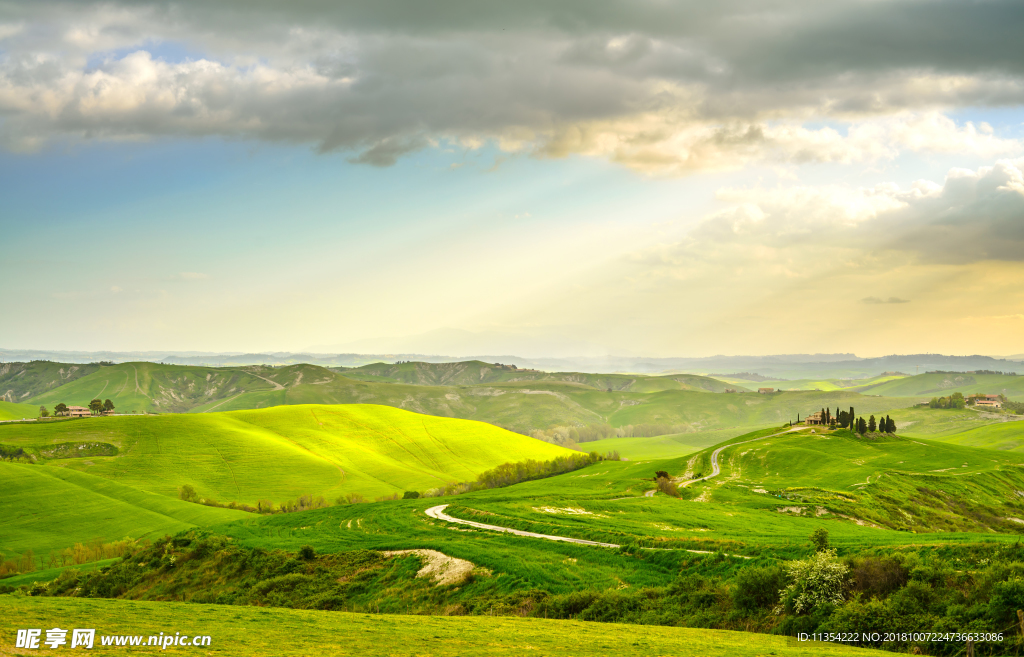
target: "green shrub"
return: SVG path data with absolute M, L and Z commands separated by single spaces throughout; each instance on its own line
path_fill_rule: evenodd
M 760 567 L 746 567 L 738 572 L 734 581 L 734 587 L 731 593 L 734 605 L 738 608 L 745 611 L 753 611 L 764 608 L 770 608 L 779 602 L 780 592 L 786 585 L 786 577 L 784 569 L 779 565 Z

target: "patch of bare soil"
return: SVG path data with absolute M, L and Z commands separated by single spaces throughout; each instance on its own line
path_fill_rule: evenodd
M 462 583 L 470 573 L 477 569 L 476 565 L 469 561 L 448 556 L 441 552 L 428 549 L 414 549 L 410 550 L 386 551 L 382 553 L 388 556 L 393 556 L 412 553 L 420 557 L 424 565 L 417 573 L 417 578 L 430 577 L 439 586 L 458 584 Z M 489 575 L 490 571 L 483 569 L 478 570 Z

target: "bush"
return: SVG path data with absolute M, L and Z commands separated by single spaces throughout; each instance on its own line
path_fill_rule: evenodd
M 401 499 L 417 499 L 420 497 L 420 493 L 416 491 L 405 491 Z
M 300 547 L 299 554 L 300 558 L 306 561 L 312 561 L 315 557 L 315 552 L 314 548 L 308 545 Z
M 760 567 L 746 567 L 739 571 L 734 581 L 735 587 L 732 591 L 732 599 L 736 607 L 745 611 L 753 611 L 774 606 L 779 601 L 779 593 L 784 587 L 786 583 L 786 573 L 780 565 Z
M 834 549 L 826 549 L 818 552 L 806 560 L 794 561 L 787 564 L 788 575 L 793 582 L 783 590 L 783 602 L 776 609 L 776 613 L 782 613 L 784 606 L 791 604 L 796 613 L 804 613 L 821 606 L 842 604 L 844 598 L 843 591 L 844 581 L 849 569 L 845 564 L 838 559 Z
M 851 591 L 860 593 L 866 597 L 884 597 L 906 585 L 910 574 L 902 559 L 870 556 L 855 559 L 850 562 Z
M 810 535 L 810 540 L 816 551 L 819 552 L 829 548 L 829 535 L 827 530 L 823 528 L 818 528 Z
M 657 481 L 658 490 L 672 497 L 679 498 L 680 494 L 678 487 L 667 478 L 659 477 Z

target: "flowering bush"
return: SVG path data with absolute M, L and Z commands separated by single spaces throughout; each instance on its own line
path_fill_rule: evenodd
M 791 601 L 793 609 L 796 613 L 803 613 L 823 604 L 836 605 L 843 603 L 843 585 L 849 568 L 839 560 L 834 549 L 826 549 L 818 552 L 808 559 L 790 562 L 786 567 L 792 583 L 780 591 L 782 601 L 775 611 L 779 615 L 784 609 L 787 601 Z

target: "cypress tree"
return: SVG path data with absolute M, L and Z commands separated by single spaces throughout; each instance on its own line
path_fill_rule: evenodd
M 877 428 L 876 419 L 873 414 L 869 417 L 868 424 L 868 432 L 875 432 Z

